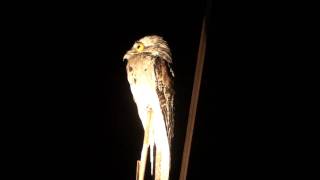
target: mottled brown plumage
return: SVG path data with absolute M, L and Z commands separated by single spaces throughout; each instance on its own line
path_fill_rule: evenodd
M 154 36 L 147 36 L 136 42 L 130 50 L 126 53 L 124 57 L 127 61 L 127 76 L 133 97 L 138 109 L 139 116 L 142 122 L 145 132 L 145 139 L 141 157 L 141 162 L 145 161 L 145 158 L 142 154 L 145 153 L 145 147 L 150 147 L 151 172 L 153 169 L 153 147 L 156 146 L 156 159 L 155 180 L 165 180 L 169 179 L 170 165 L 170 152 L 171 144 L 174 133 L 174 98 L 173 79 L 174 75 L 170 65 L 172 62 L 170 50 L 167 43 L 159 36 L 152 35 Z

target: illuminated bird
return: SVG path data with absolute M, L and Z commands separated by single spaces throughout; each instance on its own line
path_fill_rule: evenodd
M 141 158 L 137 165 L 137 179 L 141 180 L 144 178 L 145 166 L 149 147 L 150 149 L 150 155 L 151 173 L 153 176 L 154 157 L 155 155 L 155 180 L 168 180 L 170 174 L 171 154 L 170 156 L 171 143 L 174 133 L 174 97 L 173 80 L 174 74 L 170 64 L 172 63 L 171 54 L 168 44 L 162 37 L 154 35 L 146 36 L 135 42 L 132 48 L 124 55 L 123 59 L 128 61 L 126 67 L 128 80 L 132 94 L 138 110 L 138 113 L 144 129 L 144 142 L 141 154 Z

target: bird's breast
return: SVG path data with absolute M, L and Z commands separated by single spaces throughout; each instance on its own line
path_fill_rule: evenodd
M 127 67 L 127 76 L 130 86 L 132 93 L 136 100 L 143 101 L 149 104 L 154 103 L 154 101 L 158 101 L 156 91 L 156 81 L 154 69 L 154 60 L 151 58 L 147 57 L 143 58 L 139 58 L 139 56 L 136 57 L 128 60 Z

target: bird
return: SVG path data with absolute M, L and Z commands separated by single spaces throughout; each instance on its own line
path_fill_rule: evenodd
M 123 61 L 127 62 L 126 66 L 127 78 L 133 98 L 137 108 L 138 114 L 143 126 L 144 132 L 144 137 L 140 160 L 137 161 L 137 172 L 136 179 L 142 180 L 144 177 L 146 160 L 149 148 L 150 150 L 150 155 L 151 175 L 154 176 L 155 180 L 168 180 L 170 177 L 170 173 L 172 145 L 172 140 L 174 136 L 174 98 L 175 94 L 174 87 L 174 72 L 171 66 L 172 64 L 172 55 L 168 43 L 163 37 L 156 35 L 147 35 L 134 42 L 133 46 L 127 51 L 123 57 Z

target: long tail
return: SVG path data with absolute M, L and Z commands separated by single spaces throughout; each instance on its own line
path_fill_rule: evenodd
M 157 112 L 155 115 L 156 119 L 154 122 L 154 138 L 155 142 L 154 143 L 156 148 L 155 149 L 156 153 L 155 162 L 155 180 L 169 180 L 170 172 L 170 167 L 171 163 L 170 162 L 171 158 L 170 149 L 170 142 L 168 137 L 164 119 L 161 113 L 157 114 Z
M 167 180 L 169 179 L 170 169 L 170 155 L 169 146 L 165 147 L 166 146 L 157 146 L 156 149 L 156 165 L 155 180 Z

